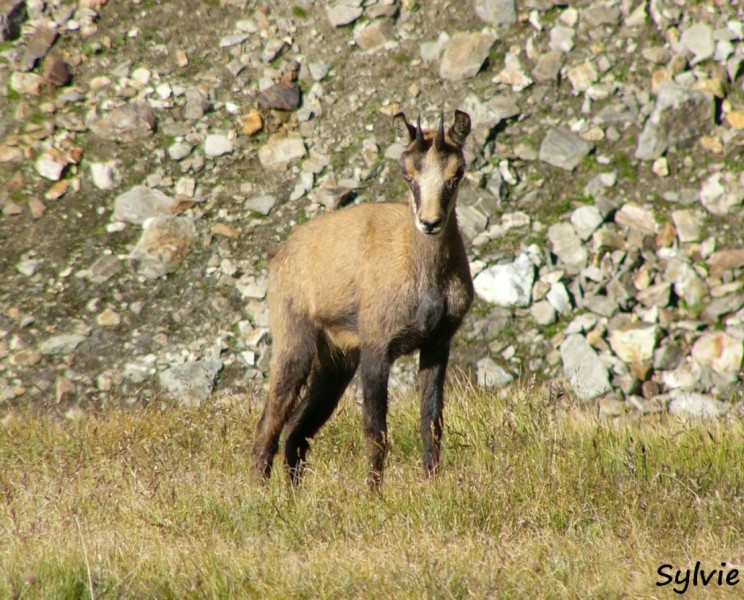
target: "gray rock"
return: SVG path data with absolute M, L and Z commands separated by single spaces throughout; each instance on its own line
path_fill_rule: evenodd
M 610 298 L 608 296 L 596 294 L 584 296 L 581 305 L 587 310 L 603 317 L 610 318 L 619 310 L 618 304 Z
M 703 215 L 700 211 L 692 209 L 676 210 L 671 213 L 672 220 L 675 226 L 680 244 L 681 243 L 697 242 L 701 240 L 701 227 L 703 219 Z
M 102 283 L 121 272 L 123 268 L 122 260 L 112 255 L 104 255 L 93 263 L 88 272 L 88 276 L 89 280 L 95 283 Z
M 546 299 L 560 315 L 569 314 L 572 308 L 571 304 L 571 300 L 567 290 L 564 284 L 560 282 L 552 284 L 552 285 L 546 296 Z
M 717 298 L 715 298 L 708 302 L 702 314 L 705 319 L 713 323 L 718 323 L 720 318 L 725 315 L 734 313 L 744 306 L 744 294 L 739 293 L 737 294 L 730 294 Z
M 580 272 L 586 265 L 588 257 L 588 253 L 581 240 L 571 224 L 559 222 L 551 226 L 548 230 L 548 239 L 551 245 L 551 250 L 561 261 L 566 266 L 569 273 L 574 274 Z
M 714 108 L 712 98 L 706 94 L 675 83 L 665 82 L 660 85 L 655 106 L 640 135 L 635 155 L 639 160 L 655 160 L 671 147 L 683 147 L 692 143 L 713 124 Z
M 709 290 L 707 285 L 691 264 L 679 258 L 668 261 L 665 271 L 665 279 L 673 283 L 675 293 L 690 307 L 699 305 Z
M 38 270 L 43 263 L 40 259 L 27 258 L 20 261 L 16 264 L 16 270 L 21 274 L 27 277 L 32 277 Z
M 2 42 L 14 40 L 20 36 L 22 23 L 27 19 L 26 0 L 3 0 L 0 4 L 0 42 Z
M 593 149 L 593 145 L 563 128 L 554 128 L 549 131 L 544 138 L 540 146 L 539 155 L 540 160 L 554 166 L 570 171 L 574 170 L 580 163 Z
M 693 64 L 706 60 L 713 57 L 716 47 L 713 30 L 711 26 L 706 23 L 696 23 L 684 31 L 680 37 L 680 43 L 694 55 Z
M 564 62 L 564 53 L 557 51 L 551 51 L 539 56 L 536 61 L 532 74 L 535 80 L 539 82 L 557 82 L 560 72 Z
M 169 157 L 173 160 L 178 161 L 182 160 L 186 158 L 192 153 L 193 147 L 190 143 L 183 141 L 176 141 L 167 149 Z
M 91 178 L 95 187 L 102 190 L 109 190 L 116 187 L 116 181 L 118 177 L 118 171 L 112 164 L 95 162 L 96 163 L 90 163 Z
M 157 121 L 154 111 L 146 102 L 136 102 L 118 107 L 99 117 L 95 117 L 88 121 L 88 126 L 93 133 L 99 137 L 106 140 L 128 142 L 139 141 L 152 135 L 156 127 Z
M 724 216 L 738 210 L 744 202 L 744 175 L 738 175 L 731 172 L 716 172 L 710 176 L 703 182 L 699 195 L 701 203 L 711 213 L 718 216 Z
M 386 43 L 395 39 L 395 31 L 391 21 L 387 19 L 379 19 L 367 24 L 355 28 L 354 35 L 354 39 L 357 45 L 364 50 L 371 53 L 384 48 Z
M 468 240 L 473 240 L 479 234 L 486 230 L 488 223 L 488 217 L 480 210 L 474 206 L 462 205 L 457 207 L 457 212 L 458 222 L 462 232 Z
M 206 137 L 204 144 L 204 151 L 206 156 L 213 158 L 232 153 L 234 149 L 233 142 L 227 136 L 220 134 L 211 134 Z
M 193 87 L 186 90 L 185 95 L 186 101 L 186 105 L 184 109 L 184 117 L 188 120 L 192 120 L 193 121 L 201 119 L 204 115 L 211 107 L 211 103 L 205 94 L 201 92 L 198 88 Z
M 275 134 L 270 137 L 266 144 L 261 147 L 258 152 L 260 162 L 264 167 L 271 168 L 283 168 L 288 164 L 301 158 L 306 155 L 306 150 L 304 142 L 301 136 L 296 134 L 291 134 L 286 136 Z
M 678 390 L 675 390 L 670 393 L 670 401 L 668 409 L 670 414 L 682 416 L 704 418 L 717 418 L 724 415 L 728 410 L 726 404 L 708 395 L 694 392 L 690 392 Z
M 50 148 L 40 154 L 34 164 L 37 173 L 43 177 L 52 181 L 59 181 L 62 177 L 62 175 L 68 164 L 68 162 L 62 153 L 53 148 Z
M 267 216 L 275 206 L 277 201 L 276 197 L 272 195 L 262 195 L 247 201 L 246 206 L 247 208 L 264 216 Z
M 704 333 L 692 346 L 692 356 L 702 367 L 708 367 L 721 376 L 730 381 L 737 379 L 741 372 L 741 367 L 744 356 L 744 343 L 739 339 L 733 337 L 723 332 Z
M 72 353 L 82 342 L 86 340 L 86 336 L 81 334 L 64 334 L 49 338 L 40 344 L 39 351 L 42 355 L 62 355 Z
M 477 32 L 459 32 L 454 34 L 447 44 L 440 65 L 440 76 L 444 79 L 452 81 L 459 81 L 473 77 L 479 72 L 488 55 L 495 38 L 492 34 Z
M 654 351 L 653 362 L 653 368 L 660 371 L 676 369 L 680 364 L 685 356 L 685 350 L 681 344 L 674 342 L 667 342 L 663 344 Z
M 115 199 L 112 220 L 140 224 L 144 223 L 147 219 L 158 216 L 171 214 L 178 202 L 161 192 L 144 186 L 136 186 L 121 194 Z
M 614 353 L 622 360 L 627 363 L 647 362 L 651 360 L 659 338 L 660 332 L 657 325 L 646 323 L 631 323 L 610 332 L 609 343 Z
M 534 279 L 534 267 L 528 255 L 523 253 L 518 256 L 512 263 L 491 266 L 484 270 L 475 277 L 474 282 L 475 291 L 483 299 L 499 306 L 514 307 L 524 307 L 529 306 L 531 299 L 531 292 Z
M 186 217 L 167 216 L 153 217 L 145 222 L 142 235 L 129 257 L 137 264 L 139 274 L 149 279 L 157 278 L 175 271 L 186 256 L 197 237 L 196 227 L 191 219 Z
M 337 2 L 326 8 L 326 13 L 329 21 L 333 27 L 341 27 L 353 23 L 362 15 L 363 9 L 358 3 L 351 3 Z
M 487 388 L 498 388 L 503 387 L 509 384 L 514 380 L 514 376 L 505 369 L 499 365 L 488 356 L 477 361 L 477 381 L 480 386 Z
M 494 26 L 509 25 L 516 23 L 517 19 L 516 5 L 515 0 L 474 0 L 474 7 L 477 14 L 482 20 Z
M 548 326 L 556 322 L 557 318 L 557 313 L 555 309 L 548 300 L 542 300 L 535 303 L 530 307 L 530 312 L 533 318 L 539 325 Z
M 173 366 L 160 373 L 159 377 L 160 385 L 173 397 L 180 403 L 188 407 L 199 407 L 203 401 L 207 400 L 212 392 L 216 378 L 223 366 L 222 360 L 202 360 L 186 364 Z
M 637 296 L 637 300 L 646 307 L 654 307 L 663 308 L 668 306 L 670 301 L 671 285 L 669 281 L 662 281 L 662 282 L 652 285 L 645 289 L 640 291 Z
M 584 241 L 588 240 L 604 221 L 601 213 L 596 206 L 586 205 L 576 209 L 571 213 L 570 221 L 579 237 Z
M 635 229 L 646 235 L 652 235 L 658 232 L 658 225 L 653 210 L 641 206 L 632 202 L 628 202 L 622 206 L 615 216 L 615 222 L 619 227 Z
M 551 50 L 563 53 L 568 53 L 573 49 L 574 43 L 575 29 L 561 25 L 555 25 L 550 32 L 550 37 L 549 46 Z
M 590 7 L 582 11 L 581 16 L 591 27 L 598 27 L 604 25 L 618 25 L 621 15 L 619 7 L 615 6 L 598 4 Z
M 611 389 L 608 371 L 594 349 L 590 346 L 585 337 L 579 334 L 572 334 L 567 336 L 560 347 L 560 353 L 563 365 L 563 371 L 577 397 L 583 401 L 590 401 L 612 390 Z

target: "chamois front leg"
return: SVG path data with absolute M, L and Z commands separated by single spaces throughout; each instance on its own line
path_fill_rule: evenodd
M 362 350 L 360 372 L 363 388 L 363 420 L 369 466 L 368 485 L 372 491 L 379 491 L 382 484 L 384 464 L 387 447 L 387 425 L 386 421 L 388 405 L 388 382 L 390 365 L 384 352 Z
M 438 468 L 440 460 L 440 452 L 443 424 L 444 394 L 444 385 L 450 347 L 449 340 L 445 343 L 421 349 L 419 361 L 419 382 L 422 396 L 421 407 L 421 435 L 423 443 L 425 473 L 428 477 L 434 475 Z

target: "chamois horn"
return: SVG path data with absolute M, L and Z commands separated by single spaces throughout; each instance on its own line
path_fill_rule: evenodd
M 426 146 L 423 135 L 423 131 L 421 125 L 421 118 L 420 113 L 417 120 L 416 137 L 416 147 L 418 151 L 423 152 L 426 150 Z
M 442 110 L 440 114 L 440 121 L 438 131 L 435 140 L 435 147 L 437 151 L 441 151 L 445 149 L 445 142 L 444 119 L 444 111 Z

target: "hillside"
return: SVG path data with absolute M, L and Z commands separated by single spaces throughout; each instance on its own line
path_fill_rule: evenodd
M 621 1 L 562 3 L 549 0 L 481 0 L 470 2 L 399 0 L 253 3 L 241 0 L 161 2 L 4 0 L 0 54 L 0 409 L 29 406 L 75 417 L 90 409 L 153 402 L 253 402 L 262 395 L 270 346 L 264 301 L 267 256 L 297 224 L 343 204 L 404 197 L 390 117 L 400 109 L 434 126 L 440 110 L 466 109 L 476 125 L 467 149 L 471 165 L 459 199 L 458 217 L 466 236 L 479 299 L 458 337 L 453 360 L 488 387 L 535 377 L 583 402 L 599 403 L 601 414 L 674 412 L 714 416 L 742 414 L 743 270 L 744 13 L 739 2 Z M 408 385 L 412 363 L 403 361 L 396 371 L 396 384 Z

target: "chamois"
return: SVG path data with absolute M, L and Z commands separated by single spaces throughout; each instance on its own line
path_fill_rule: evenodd
M 363 425 L 370 468 L 368 482 L 372 489 L 380 489 L 387 446 L 388 377 L 392 363 L 400 356 L 420 350 L 419 381 L 422 396 L 420 423 L 426 475 L 432 475 L 438 470 L 443 423 L 444 385 L 451 340 L 473 302 L 473 288 L 469 265 L 455 214 L 458 186 L 466 167 L 462 149 L 471 127 L 470 116 L 457 109 L 452 126 L 445 133 L 443 112 L 437 131 L 422 131 L 420 116 L 415 127 L 401 111 L 392 118 L 396 132 L 407 144 L 399 163 L 410 190 L 409 206 L 404 202 L 381 202 L 358 205 L 320 216 L 295 231 L 270 261 L 268 295 L 273 343 L 269 394 L 257 428 L 251 464 L 256 476 L 268 481 L 281 434 L 286 426 L 285 459 L 292 482 L 299 484 L 310 440 L 332 414 L 358 367 L 363 388 Z

